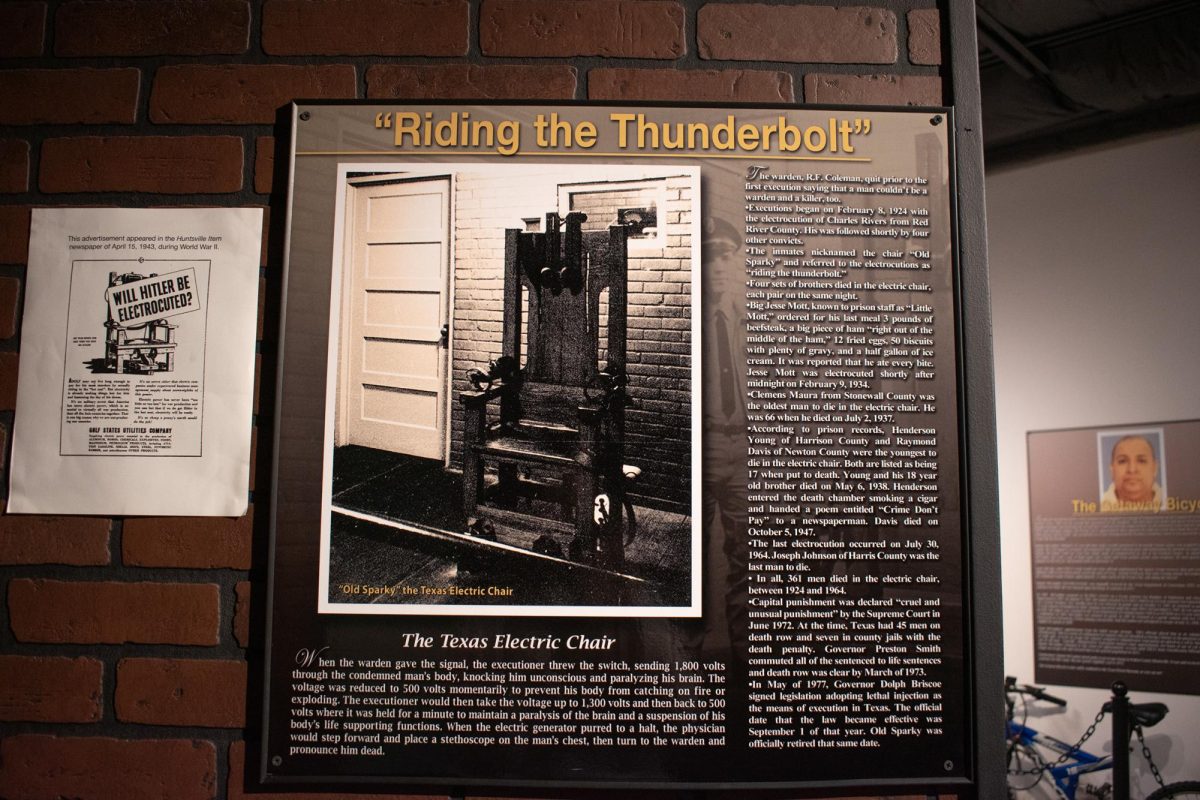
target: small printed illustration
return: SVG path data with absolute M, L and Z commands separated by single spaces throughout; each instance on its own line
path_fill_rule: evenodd
M 327 509 L 322 551 L 320 611 L 342 613 L 622 616 L 694 616 L 698 614 L 698 478 L 693 482 L 694 374 L 698 340 L 692 290 L 698 271 L 699 174 L 694 168 L 646 167 L 441 165 L 437 172 L 343 165 L 341 230 L 331 315 L 333 410 L 327 428 Z
M 105 321 L 105 353 L 102 367 L 105 372 L 148 374 L 174 371 L 177 325 L 168 321 L 171 317 L 200 310 L 199 295 L 195 290 L 196 278 L 194 268 L 162 275 L 110 272 L 106 293 L 107 317 Z
M 1099 456 L 1100 510 L 1105 512 L 1136 511 L 1158 511 L 1165 508 L 1167 497 L 1163 434 L 1162 428 L 1133 430 L 1105 431 L 1097 434 Z

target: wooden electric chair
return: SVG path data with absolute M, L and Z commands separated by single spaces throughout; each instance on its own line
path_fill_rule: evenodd
M 596 232 L 581 232 L 584 213 L 570 213 L 564 222 L 554 213 L 547 215 L 545 233 L 506 230 L 505 243 L 502 354 L 486 372 L 473 369 L 469 377 L 476 390 L 461 394 L 465 420 L 463 450 L 463 507 L 472 533 L 487 531 L 491 519 L 538 534 L 535 549 L 558 556 L 560 548 L 551 533 L 568 536 L 566 556 L 579 562 L 612 568 L 624 563 L 623 514 L 626 487 L 623 475 L 627 288 L 627 227 L 618 225 Z

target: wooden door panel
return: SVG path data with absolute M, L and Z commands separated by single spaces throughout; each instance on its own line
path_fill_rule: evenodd
M 408 391 L 392 387 L 364 384 L 362 412 L 363 418 L 374 422 L 426 430 L 433 428 L 436 424 L 438 412 L 435 394 Z
M 440 291 L 441 287 L 437 285 L 442 255 L 442 242 L 418 242 L 406 243 L 384 242 L 368 242 L 365 281 L 399 282 L 407 288 Z
M 373 376 L 390 376 L 415 380 L 425 380 L 428 376 L 437 372 L 440 351 L 435 342 L 420 342 L 386 339 L 369 338 L 364 338 L 362 371 Z M 423 386 L 425 390 L 434 391 L 434 386 Z
M 424 331 L 436 339 L 440 332 L 440 310 L 438 306 L 441 296 L 439 292 L 398 291 L 392 290 L 383 291 L 367 289 L 363 294 L 364 312 L 363 324 L 382 329 L 392 328 L 407 329 L 404 334 L 397 333 L 395 338 L 422 338 L 418 332 Z M 370 335 L 383 335 L 387 330 L 376 330 Z
M 430 187 L 412 183 L 402 183 L 376 187 L 366 187 L 371 193 L 367 209 L 366 230 L 369 234 L 383 230 L 404 229 L 427 232 L 445 227 L 446 220 L 442 218 L 444 195 L 439 191 L 430 191 Z
M 349 305 L 347 371 L 347 442 L 426 457 L 441 457 L 444 439 L 446 386 L 444 341 L 440 331 L 448 318 L 447 305 L 449 262 L 449 183 L 448 179 L 357 187 L 352 274 L 352 295 Z

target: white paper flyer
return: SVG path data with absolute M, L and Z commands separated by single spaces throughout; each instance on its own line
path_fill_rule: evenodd
M 8 512 L 18 513 L 239 516 L 247 509 L 262 211 L 258 209 L 34 209 L 32 219 Z

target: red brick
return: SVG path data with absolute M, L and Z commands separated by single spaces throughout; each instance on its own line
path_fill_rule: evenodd
M 491 65 L 487 66 L 460 64 L 418 66 L 385 64 L 370 66 L 366 72 L 367 96 L 371 98 L 512 99 L 572 99 L 575 94 L 578 78 L 577 70 L 571 66 Z
M 942 101 L 942 89 L 941 78 L 933 76 L 867 75 L 807 74 L 804 80 L 804 102 L 822 104 L 877 105 L 940 105 Z
M 0 352 L 0 411 L 10 411 L 15 409 L 17 392 L 18 372 L 18 353 L 9 351 Z
M 469 47 L 469 4 L 463 0 L 267 0 L 263 9 L 262 45 L 265 52 L 272 55 L 460 56 L 466 55 Z
M 0 71 L 0 125 L 89 124 L 121 123 L 128 124 L 135 122 L 141 71 L 130 68 L 105 69 L 17 69 Z
M 0 39 L 0 58 L 32 57 L 42 55 L 45 31 L 46 2 L 2 2 L 0 6 L 0 29 L 6 32 Z
M 79 137 L 51 139 L 43 143 L 39 181 L 40 188 L 46 192 L 142 192 L 162 194 L 192 194 L 236 192 L 242 188 L 243 152 L 242 138 L 233 136 L 121 136 L 117 137 Z
M 847 7 L 713 3 L 702 7 L 697 14 L 697 37 L 700 56 L 706 59 L 754 60 L 832 63 L 894 63 L 897 57 L 897 21 L 893 12 L 873 7 Z
M 269 194 L 272 189 L 273 181 L 275 140 L 273 136 L 263 136 L 256 139 L 254 173 L 254 192 L 261 194 Z
M 40 515 L 6 515 L 0 516 L 0 564 L 62 564 L 74 566 L 97 566 L 110 564 L 109 541 L 110 522 L 107 518 Z
M 17 317 L 20 288 L 20 282 L 18 278 L 0 278 L 0 339 L 12 338 L 17 330 Z
M 21 193 L 27 191 L 29 185 L 30 155 L 30 147 L 27 141 L 16 139 L 0 140 L 0 193 Z
M 10 264 L 23 263 L 27 260 L 31 216 L 29 206 L 0 206 L 0 263 Z
M 596 68 L 588 72 L 588 96 L 595 100 L 725 101 L 777 103 L 794 101 L 793 77 L 786 72 L 758 70 L 689 70 L 610 68 Z
M 237 124 L 274 123 L 276 109 L 296 99 L 354 99 L 358 88 L 353 65 L 202 65 L 192 64 L 161 67 L 156 73 L 150 100 L 150 119 L 156 123 Z
M 18 641 L 55 643 L 106 644 L 138 643 L 147 644 L 216 645 L 219 640 L 219 591 L 215 584 L 91 582 L 72 582 L 48 580 L 12 579 L 8 591 L 10 621 L 13 634 Z
M 941 65 L 942 55 L 939 12 L 936 8 L 912 10 L 907 13 L 909 59 L 911 63 L 922 65 Z
M 590 56 L 674 59 L 686 54 L 685 22 L 684 11 L 680 3 L 662 0 L 521 0 L 484 0 L 480 14 L 480 43 L 483 53 L 490 56 L 529 56 L 552 57 Z
M 245 725 L 245 701 L 247 666 L 244 661 L 141 658 L 125 658 L 118 663 L 115 698 L 116 717 L 121 721 L 146 724 L 238 728 Z
M 263 793 L 256 791 L 247 794 L 244 786 L 246 749 L 246 744 L 243 740 L 230 743 L 228 754 L 229 771 L 228 778 L 227 800 L 447 800 L 447 795 L 443 794 L 434 795 L 337 793 L 285 792 L 275 793 L 271 792 Z M 251 756 L 255 759 L 259 758 L 256 750 Z
M 247 0 L 74 0 L 59 7 L 56 17 L 54 50 L 57 56 L 129 56 L 239 54 L 249 49 L 250 9 Z
M 197 568 L 203 569 L 222 568 L 245 570 L 250 569 L 253 520 L 253 506 L 246 515 L 236 518 L 202 517 L 147 517 L 126 519 L 122 534 L 123 563 L 129 566 Z
M 0 719 L 7 721 L 78 723 L 94 722 L 101 718 L 101 708 L 103 664 L 97 659 L 0 655 Z
M 216 751 L 212 742 L 181 740 L 125 740 L 95 737 L 60 737 L 30 734 L 9 737 L 0 742 L 0 786 L 4 787 L 4 800 L 45 800 L 49 798 L 88 798 L 92 800 L 212 800 L 216 795 Z
M 252 591 L 250 581 L 239 581 L 235 587 L 235 607 L 232 627 L 235 639 L 240 647 L 245 648 L 249 646 L 250 640 L 250 616 Z

